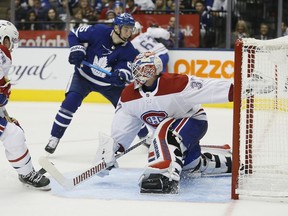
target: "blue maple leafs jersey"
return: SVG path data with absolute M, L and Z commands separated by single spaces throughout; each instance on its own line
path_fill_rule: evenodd
M 86 61 L 87 61 L 112 73 L 117 69 L 125 69 L 131 71 L 131 63 L 139 52 L 134 48 L 130 41 L 124 43 L 119 45 L 115 45 L 112 40 L 112 36 L 113 28 L 106 25 L 100 24 L 84 26 L 74 29 L 69 33 L 68 38 L 69 46 L 71 47 L 77 45 L 86 45 Z M 110 85 L 108 77 L 109 76 L 95 69 L 91 69 L 89 66 L 84 66 L 80 68 L 75 67 L 75 71 L 80 73 L 84 77 L 91 82 L 97 85 L 104 86 Z

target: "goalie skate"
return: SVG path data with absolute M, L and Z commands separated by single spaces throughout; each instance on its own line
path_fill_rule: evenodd
M 51 190 L 50 185 L 49 187 L 50 182 L 49 178 L 45 177 L 45 176 L 40 174 L 40 173 L 33 170 L 32 172 L 27 175 L 19 175 L 19 179 L 25 186 L 34 188 L 40 190 L 47 191 Z
M 140 192 L 141 193 L 149 193 L 168 194 L 177 194 L 178 192 L 178 181 L 173 180 L 169 180 L 169 178 L 163 175 L 159 174 L 150 174 L 148 178 L 142 180 L 140 187 L 141 187 Z

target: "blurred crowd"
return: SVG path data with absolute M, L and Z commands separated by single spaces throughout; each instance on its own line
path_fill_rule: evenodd
M 132 14 L 175 14 L 175 0 L 78 0 L 15 0 L 14 7 L 7 7 L 6 19 L 13 21 L 16 26 L 20 30 L 64 30 L 68 31 L 76 27 L 83 25 L 99 23 L 104 23 L 111 24 L 114 17 L 118 14 L 124 12 Z M 231 0 L 232 10 L 231 34 L 227 36 L 226 31 L 227 4 L 229 0 L 179 0 L 179 6 L 180 14 L 199 14 L 200 22 L 200 32 L 199 47 L 204 48 L 225 47 L 226 37 L 231 37 L 231 49 L 236 39 L 246 37 L 253 37 L 263 40 L 269 39 L 277 37 L 277 1 L 259 0 Z M 288 34 L 287 25 L 288 5 L 287 1 L 283 1 L 283 16 L 281 30 L 283 36 Z M 174 31 L 175 23 L 175 18 L 173 15 L 174 21 L 170 19 L 166 26 Z M 181 42 L 185 36 L 180 30 L 179 37 Z M 179 44 L 180 49 L 186 47 L 183 45 Z M 175 37 L 175 31 L 170 33 Z

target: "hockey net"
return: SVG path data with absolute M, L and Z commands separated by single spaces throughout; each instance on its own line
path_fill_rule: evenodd
M 275 39 L 264 41 L 249 38 L 240 40 L 235 43 L 235 65 L 234 82 L 235 86 L 234 93 L 233 158 L 232 181 L 232 199 L 238 199 L 244 197 L 255 198 L 284 199 L 285 202 L 288 197 L 288 95 L 288 37 L 283 37 Z

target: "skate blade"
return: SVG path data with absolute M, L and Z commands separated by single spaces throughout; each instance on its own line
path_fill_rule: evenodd
M 51 191 L 51 189 L 50 185 L 45 186 L 41 187 L 37 187 L 24 183 L 22 183 L 23 186 L 30 189 L 40 191 Z
M 164 191 L 160 189 L 159 190 L 155 190 L 145 189 L 141 188 L 140 193 L 143 194 L 178 194 L 178 188 L 177 190 L 175 189 L 174 189 L 170 191 Z

